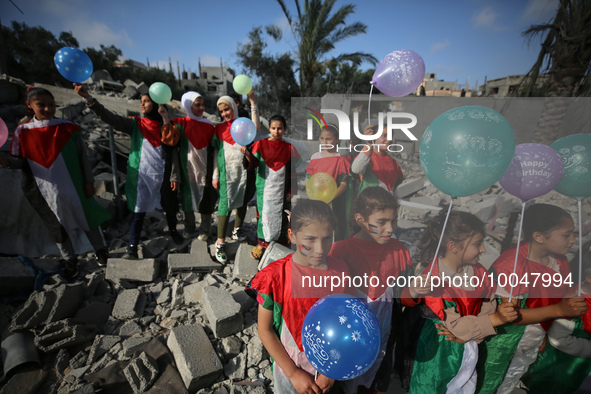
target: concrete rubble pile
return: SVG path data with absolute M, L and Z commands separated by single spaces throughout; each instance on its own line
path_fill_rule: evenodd
M 162 392 L 221 393 L 271 393 L 273 389 L 270 360 L 257 334 L 257 306 L 243 288 L 257 271 L 258 262 L 249 257 L 252 246 L 229 241 L 227 245 L 229 262 L 223 266 L 213 259 L 213 234 L 207 242 L 189 239 L 177 246 L 166 234 L 167 227 L 163 212 L 153 212 L 146 215 L 138 261 L 121 259 L 127 244 L 128 221 L 125 217 L 104 227 L 110 255 L 107 267 L 99 267 L 92 253 L 80 256 L 80 274 L 76 283 L 68 283 L 58 273 L 56 256 L 46 256 L 29 261 L 39 269 L 36 277 L 23 264 L 24 259 L 0 256 L 0 331 L 2 335 L 3 372 L 6 376 L 0 382 L 0 393 L 92 393 L 98 390 L 121 393 Z M 401 200 L 397 236 L 415 256 L 425 224 L 450 202 L 450 197 L 437 190 L 425 177 L 417 156 L 398 158 L 406 179 L 397 189 Z M 119 212 L 114 203 L 115 190 L 123 191 L 127 136 L 114 132 L 121 154 L 118 185 L 114 185 L 107 140 L 108 126 L 99 120 L 81 103 L 71 103 L 57 113 L 81 125 L 94 167 L 97 200 L 115 215 Z M 470 211 L 487 223 L 486 253 L 480 260 L 487 267 L 498 257 L 511 213 L 520 211 L 521 203 L 502 189 L 497 183 L 480 194 L 454 200 L 454 209 Z M 552 192 L 535 201 L 558 205 L 570 212 L 578 228 L 576 201 Z M 250 243 L 256 242 L 256 214 L 254 206 L 249 206 L 244 226 Z M 23 352 L 30 355 L 27 363 L 14 365 L 5 354 Z M 124 93 L 132 96 L 132 88 L 139 92 L 142 87 L 126 80 Z M 587 214 L 583 220 L 584 240 L 589 241 L 590 220 Z M 591 212 L 591 202 L 588 198 L 583 205 L 583 212 Z M 216 215 L 211 233 L 216 234 Z M 39 289 L 30 293 L 36 283 Z

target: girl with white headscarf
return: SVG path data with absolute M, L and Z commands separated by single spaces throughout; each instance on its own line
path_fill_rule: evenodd
M 187 117 L 171 119 L 172 125 L 168 124 L 164 127 L 175 126 L 181 133 L 179 146 L 181 185 L 181 203 L 185 216 L 185 232 L 191 234 L 195 232 L 195 218 L 194 211 L 198 210 L 201 215 L 201 223 L 199 239 L 204 241 L 208 239 L 211 223 L 211 217 L 217 197 L 217 193 L 211 184 L 213 168 L 213 150 L 210 146 L 214 135 L 214 124 L 203 115 L 205 107 L 203 98 L 198 92 L 190 91 L 182 95 L 181 103 Z
M 252 192 L 247 192 L 247 172 L 243 166 L 244 155 L 240 151 L 241 146 L 236 143 L 231 135 L 231 124 L 238 116 L 238 109 L 234 100 L 228 96 L 223 96 L 218 100 L 217 105 L 224 122 L 215 126 L 215 134 L 212 145 L 218 150 L 217 161 L 217 168 L 213 177 L 213 186 L 219 190 L 220 195 L 218 207 L 218 237 L 216 243 L 216 259 L 223 264 L 227 261 L 225 249 L 225 236 L 230 213 L 233 209 L 237 209 L 234 229 L 232 233 L 232 239 L 242 241 L 246 238 L 241 231 L 241 226 L 245 216 L 248 200 L 254 195 L 254 187 Z M 257 130 L 261 127 L 254 94 L 252 90 L 248 95 L 251 104 L 252 118 Z

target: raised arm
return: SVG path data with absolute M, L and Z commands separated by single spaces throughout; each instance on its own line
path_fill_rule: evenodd
M 256 101 L 255 95 L 253 90 L 251 90 L 247 95 L 248 98 L 250 102 L 251 108 L 251 119 L 255 125 L 257 132 L 260 128 L 260 118 Z
M 113 126 L 117 130 L 127 134 L 131 134 L 133 122 L 132 120 L 108 110 L 88 93 L 85 87 L 82 85 L 74 83 L 74 89 L 80 96 L 84 98 L 89 109 L 105 122 Z

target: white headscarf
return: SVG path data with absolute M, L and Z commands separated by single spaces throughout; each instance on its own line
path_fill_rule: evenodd
M 219 98 L 216 105 L 218 108 L 221 103 L 224 103 L 232 107 L 234 116 L 232 120 L 234 120 L 238 118 L 238 110 L 237 106 L 235 102 L 231 97 L 226 95 Z
M 193 112 L 191 107 L 194 102 L 197 98 L 202 97 L 198 92 L 190 91 L 183 94 L 181 99 L 181 103 L 184 110 L 187 116 L 191 119 L 211 124 L 213 123 L 210 120 L 203 116 L 196 116 Z

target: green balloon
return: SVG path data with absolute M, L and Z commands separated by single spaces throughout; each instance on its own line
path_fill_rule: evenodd
M 563 176 L 560 182 L 555 188 L 556 191 L 567 196 L 575 198 L 583 198 L 591 196 L 591 134 L 575 134 L 560 139 L 549 145 L 556 150 L 563 159 L 564 167 L 564 171 Z
M 172 96 L 172 92 L 169 86 L 161 82 L 155 82 L 150 86 L 149 91 L 150 98 L 157 104 L 165 104 L 171 100 Z
M 499 113 L 491 109 L 478 106 L 467 106 L 453 109 L 441 114 L 429 125 L 422 138 L 419 153 L 421 165 L 425 174 L 434 186 L 443 192 L 453 197 L 468 196 L 479 192 L 491 186 L 501 178 L 511 163 L 515 150 L 516 145 L 514 132 L 508 121 Z
M 242 95 L 243 94 L 248 94 L 252 89 L 252 82 L 250 78 L 248 76 L 244 75 L 239 75 L 234 78 L 233 83 L 233 87 L 236 92 L 237 93 Z

